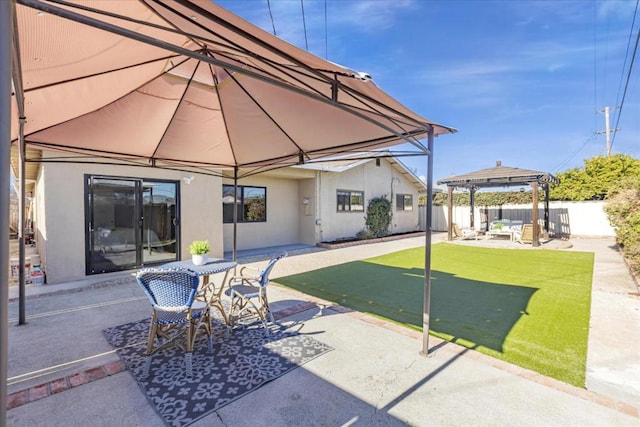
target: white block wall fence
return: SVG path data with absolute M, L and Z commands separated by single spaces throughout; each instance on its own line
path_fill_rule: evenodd
M 611 225 L 604 211 L 605 201 L 566 202 L 562 201 L 549 202 L 549 222 L 551 235 L 562 236 L 607 237 L 615 237 L 615 231 Z M 526 224 L 532 222 L 532 208 L 530 204 L 521 205 L 485 206 L 476 206 L 474 214 L 475 229 L 483 229 L 486 221 L 501 219 L 521 220 Z M 432 231 L 447 231 L 447 206 L 433 206 Z M 464 228 L 470 226 L 470 206 L 453 206 L 453 221 Z M 425 230 L 425 214 L 426 206 L 420 206 L 420 229 Z M 543 225 L 544 219 L 544 204 L 540 203 L 538 209 L 540 224 Z

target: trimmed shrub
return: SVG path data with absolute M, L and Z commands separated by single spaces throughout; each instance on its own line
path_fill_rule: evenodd
M 357 233 L 355 237 L 358 239 L 362 240 L 366 240 L 374 238 L 374 236 L 372 232 L 368 229 L 365 228 Z
M 371 232 L 373 238 L 383 237 L 389 234 L 388 230 L 390 225 L 392 216 L 391 207 L 391 202 L 384 196 L 371 199 L 367 207 L 367 214 L 365 218 L 365 224 L 369 232 Z

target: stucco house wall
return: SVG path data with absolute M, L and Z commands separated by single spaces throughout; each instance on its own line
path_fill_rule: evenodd
M 264 174 L 239 180 L 238 185 L 249 186 L 266 187 L 267 222 L 243 223 L 237 223 L 237 250 L 242 250 L 281 245 L 300 243 L 300 223 L 299 180 L 273 177 Z M 233 250 L 233 224 L 223 224 L 224 251 L 229 252 Z M 222 213 L 222 197 L 220 196 L 215 208 L 218 212 Z M 222 192 L 222 183 L 233 185 L 233 180 L 224 178 L 219 187 Z
M 314 245 L 319 242 L 317 233 L 320 228 L 316 223 L 316 219 L 318 206 L 317 187 L 317 177 L 313 179 L 304 179 L 299 181 L 298 207 L 299 211 L 299 241 L 303 244 Z M 319 176 L 320 172 L 316 174 Z
M 379 164 L 374 160 L 370 160 L 343 172 L 335 172 L 323 171 L 320 177 L 320 186 L 321 202 L 320 213 L 321 227 L 319 241 L 330 241 L 353 238 L 357 233 L 365 228 L 366 207 L 371 199 L 383 195 L 391 200 L 393 216 L 390 229 L 390 233 L 399 233 L 417 230 L 419 225 L 418 212 L 418 187 L 409 181 L 404 174 L 395 168 L 385 159 L 381 158 Z M 337 190 L 364 191 L 365 207 L 364 211 L 354 212 L 338 212 L 337 207 Z M 396 194 L 405 194 L 412 195 L 414 208 L 410 211 L 397 211 L 396 206 Z
M 416 230 L 418 226 L 418 193 L 421 185 L 407 179 L 410 173 L 382 158 L 354 161 L 337 168 L 315 165 L 310 168 L 286 168 L 241 179 L 238 185 L 266 187 L 267 222 L 238 223 L 237 246 L 239 250 L 300 243 L 312 245 L 320 242 L 354 237 L 365 225 L 366 205 L 371 198 L 386 195 L 392 201 L 393 217 L 390 232 L 397 233 Z M 35 185 L 34 204 L 35 235 L 41 264 L 47 274 L 47 282 L 51 284 L 86 279 L 85 175 L 93 175 L 140 179 L 158 179 L 176 182 L 179 190 L 179 259 L 189 259 L 188 244 L 194 240 L 208 240 L 212 247 L 210 256 L 222 257 L 233 249 L 233 224 L 223 224 L 222 184 L 233 184 L 233 179 L 152 168 L 100 164 L 41 163 L 40 173 Z M 338 190 L 364 191 L 365 210 L 360 212 L 337 212 L 337 194 Z M 395 194 L 411 194 L 413 201 L 413 211 L 396 211 Z M 122 272 L 104 273 L 105 278 Z M 45 159 L 53 154 L 44 152 Z
M 88 174 L 134 178 L 152 178 L 178 181 L 181 196 L 180 209 L 180 234 L 181 238 L 180 259 L 189 258 L 188 245 L 192 240 L 209 240 L 212 247 L 211 256 L 223 256 L 222 233 L 222 214 L 220 204 L 222 190 L 220 177 L 199 175 L 189 184 L 185 184 L 182 180 L 184 173 L 151 168 L 92 164 L 42 163 L 41 174 L 36 186 L 37 224 L 37 244 L 41 257 L 41 263 L 46 272 L 48 284 L 85 279 L 85 202 L 84 175 Z

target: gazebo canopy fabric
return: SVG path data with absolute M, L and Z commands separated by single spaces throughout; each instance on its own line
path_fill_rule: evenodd
M 427 151 L 418 140 L 425 137 L 431 129 L 436 136 L 456 130 L 428 120 L 408 109 L 376 86 L 369 76 L 312 55 L 256 27 L 208 0 L 136 0 L 122 1 L 100 0 L 16 0 L 16 27 L 20 61 L 19 68 L 24 95 L 25 141 L 29 146 L 166 167 L 196 167 L 205 170 L 239 168 L 250 174 L 273 168 L 305 163 L 324 156 L 379 149 L 406 142 L 413 144 L 423 156 Z M 11 139 L 18 139 L 19 100 L 13 94 Z M 76 22 L 76 17 L 95 19 L 97 26 Z
M 0 120 L 11 142 L 18 142 L 22 154 L 26 144 L 31 148 L 63 151 L 67 161 L 78 162 L 81 155 L 112 162 L 171 168 L 193 168 L 203 172 L 233 169 L 235 179 L 242 170 L 245 176 L 274 168 L 304 163 L 325 157 L 381 149 L 408 142 L 416 150 L 413 155 L 428 155 L 428 175 L 432 170 L 433 138 L 456 130 L 429 120 L 407 108 L 377 87 L 368 75 L 322 59 L 289 44 L 234 15 L 209 0 L 0 0 L 0 29 L 6 30 L 0 40 L 2 95 L 12 99 L 0 106 Z M 430 216 L 427 216 L 423 342 L 424 354 L 428 352 L 430 267 Z M 0 352 L 0 384 L 6 384 L 6 344 Z M 20 324 L 24 323 L 24 276 L 21 268 Z M 0 343 L 6 343 L 7 322 L 0 326 Z M 0 386 L 0 406 L 5 409 L 6 387 Z M 7 293 L 0 297 L 0 308 L 7 310 Z M 24 264 L 24 239 L 21 239 L 20 265 Z M 8 66 L 12 66 L 13 80 L 7 85 Z M 7 412 L 0 409 L 0 425 Z M 0 257 L 8 259 L 6 246 Z M 426 147 L 419 140 L 425 138 L 429 141 Z
M 488 168 L 465 174 L 454 176 L 444 179 L 438 180 L 438 185 L 446 185 L 451 187 L 474 188 L 479 188 L 528 185 L 534 182 L 541 184 L 555 183 L 559 182 L 557 178 L 549 173 L 512 167 L 503 166 L 499 160 L 494 167 Z

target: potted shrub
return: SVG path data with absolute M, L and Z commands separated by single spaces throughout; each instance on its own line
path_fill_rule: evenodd
M 201 265 L 205 264 L 208 260 L 208 255 L 207 255 L 210 250 L 210 246 L 208 241 L 197 240 L 192 242 L 189 246 L 189 251 L 192 256 L 192 261 L 194 265 Z

